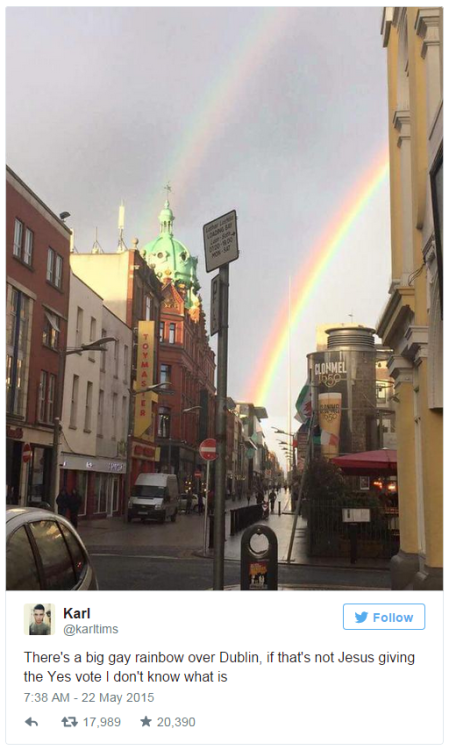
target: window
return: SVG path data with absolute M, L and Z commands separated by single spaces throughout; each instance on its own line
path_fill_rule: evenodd
M 7 590 L 35 590 L 40 589 L 40 584 L 34 555 L 25 529 L 22 525 L 12 536 L 7 543 L 6 556 L 7 580 L 6 586 Z
M 89 342 L 94 342 L 96 339 L 96 319 L 93 317 L 91 317 L 90 324 L 90 335 Z M 88 356 L 89 360 L 95 362 L 95 352 L 89 352 Z
M 24 225 L 20 220 L 16 218 L 14 232 L 13 255 L 27 265 L 31 266 L 32 262 L 34 239 L 34 233 L 28 228 L 26 228 L 24 233 Z
M 69 427 L 76 429 L 77 425 L 77 418 L 78 398 L 79 378 L 78 374 L 73 376 L 72 391 L 71 401 L 70 416 L 70 420 Z
M 50 423 L 54 421 L 54 405 L 55 401 L 56 381 L 56 375 L 50 373 L 48 376 L 47 406 L 46 421 Z
M 58 288 L 61 288 L 62 284 L 62 267 L 63 261 L 62 257 L 58 254 L 49 246 L 47 257 L 47 273 L 46 278 L 48 282 L 49 282 Z
M 119 352 L 119 342 L 116 340 L 114 343 L 114 377 L 118 379 Z
M 145 297 L 145 305 L 144 318 L 147 322 L 151 320 L 151 297 L 147 295 Z
M 59 345 L 60 325 L 60 317 L 46 310 L 44 310 L 43 337 L 43 344 L 57 350 Z
M 77 348 L 80 347 L 83 342 L 82 340 L 83 332 L 83 309 L 77 306 L 76 326 L 75 341 L 75 345 Z
M 112 424 L 112 439 L 116 439 L 117 429 L 117 399 L 118 401 L 117 393 L 113 393 L 112 398 L 112 408 L 111 412 Z
M 171 375 L 172 369 L 171 365 L 163 364 L 161 364 L 160 371 L 160 382 L 163 383 L 171 383 Z
M 106 367 L 106 358 L 107 348 L 105 345 L 105 349 L 101 353 L 100 370 L 105 373 Z M 101 334 L 101 338 L 105 338 L 107 335 L 106 329 L 102 329 Z
M 170 345 L 175 343 L 176 335 L 176 326 L 174 323 L 170 323 L 169 328 L 169 341 Z
M 92 406 L 93 386 L 93 382 L 87 381 L 86 398 L 85 410 L 84 431 L 91 432 L 92 414 Z
M 23 223 L 18 219 L 16 217 L 15 223 L 14 240 L 13 251 L 13 255 L 16 257 L 21 258 L 22 252 L 23 227 Z
M 104 402 L 104 391 L 100 389 L 99 394 L 97 422 L 97 435 L 101 437 L 103 434 L 103 424 Z
M 123 382 L 126 384 L 128 381 L 129 355 L 129 347 L 126 345 L 124 345 L 124 375 Z
M 7 412 L 24 417 L 26 404 L 26 383 L 23 376 L 26 372 L 25 363 L 28 354 L 32 304 L 30 298 L 9 284 L 7 290 L 7 319 L 6 323 L 7 363 L 6 381 L 7 389 Z
M 102 513 L 106 512 L 106 485 L 107 475 L 104 475 L 97 473 L 95 477 L 95 513 Z
M 45 583 L 44 588 L 50 590 L 71 590 L 76 584 L 72 562 L 68 549 L 61 532 L 58 524 L 53 521 L 40 521 L 30 524 L 30 527 L 38 548 L 44 571 Z
M 159 407 L 158 424 L 158 437 L 165 438 L 170 438 L 170 433 L 171 411 L 169 407 Z
M 162 321 L 160 321 L 159 326 L 159 341 L 162 343 L 164 340 L 164 322 Z
M 122 396 L 122 416 L 121 435 L 121 439 L 125 441 L 127 440 L 127 400 L 126 396 Z
M 38 399 L 38 421 L 44 422 L 46 414 L 46 405 L 47 383 L 47 371 L 41 371 L 40 377 Z

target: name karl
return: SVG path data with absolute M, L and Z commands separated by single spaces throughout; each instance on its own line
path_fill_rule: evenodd
M 90 619 L 90 607 L 86 609 L 82 610 L 73 609 L 73 607 L 68 608 L 64 608 L 64 616 L 63 614 L 64 619 Z

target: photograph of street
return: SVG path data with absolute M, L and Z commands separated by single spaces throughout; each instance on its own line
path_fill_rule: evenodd
M 6 12 L 6 474 L 7 589 L 12 590 L 228 590 L 296 592 L 303 590 L 439 590 L 443 589 L 443 18 L 439 7 L 258 7 L 9 7 Z

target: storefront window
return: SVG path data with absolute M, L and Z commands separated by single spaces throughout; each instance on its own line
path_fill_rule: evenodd
M 95 513 L 106 513 L 106 505 L 107 501 L 106 496 L 106 482 L 107 476 L 100 474 L 96 474 L 95 479 Z

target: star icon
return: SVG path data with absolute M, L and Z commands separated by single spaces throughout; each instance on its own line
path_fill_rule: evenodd
M 149 719 L 146 715 L 145 718 L 140 720 L 142 723 L 142 727 L 145 726 L 146 726 L 150 727 L 151 719 Z

